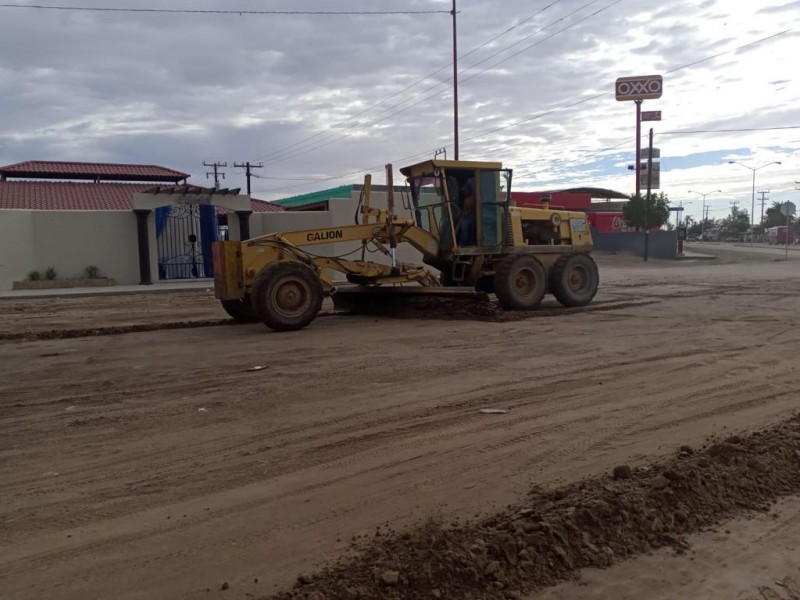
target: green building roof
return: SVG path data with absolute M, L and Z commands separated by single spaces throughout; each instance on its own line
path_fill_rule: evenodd
M 274 203 L 285 208 L 296 208 L 315 204 L 333 199 L 344 199 L 349 198 L 355 186 L 353 185 L 345 185 L 334 188 L 295 196 L 274 201 Z

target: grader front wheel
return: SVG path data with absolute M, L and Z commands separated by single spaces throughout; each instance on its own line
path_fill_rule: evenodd
M 294 260 L 275 262 L 261 270 L 253 282 L 252 303 L 258 319 L 267 326 L 277 331 L 287 331 L 300 329 L 308 325 L 320 312 L 324 291 L 317 275 L 309 266 Z
M 507 310 L 530 310 L 536 308 L 541 302 L 546 290 L 546 275 L 545 270 L 541 263 L 533 256 L 512 256 L 507 258 L 496 267 L 494 279 L 494 290 L 501 307 Z

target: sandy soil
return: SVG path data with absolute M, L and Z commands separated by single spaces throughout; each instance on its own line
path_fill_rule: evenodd
M 172 293 L 147 293 L 124 295 L 104 295 L 10 299 L 0 299 L 0 339 L 22 334 L 39 334 L 100 327 L 128 327 L 138 325 L 162 325 L 179 321 L 211 322 L 229 318 L 213 296 L 213 289 Z
M 672 265 L 611 258 L 602 264 L 604 310 L 506 323 L 336 316 L 317 319 L 306 331 L 273 334 L 260 325 L 182 329 L 64 339 L 0 341 L 0 522 L 0 587 L 5 598 L 203 598 L 256 596 L 286 587 L 297 577 L 346 550 L 351 536 L 371 533 L 379 523 L 400 527 L 434 513 L 472 516 L 516 500 L 533 485 L 553 486 L 703 441 L 712 433 L 744 431 L 785 418 L 797 408 L 800 284 L 796 263 L 708 264 Z M 8 320 L 10 301 L 0 302 L 4 332 L 69 328 L 91 315 L 91 327 L 222 317 L 211 298 L 197 292 L 180 300 L 162 296 L 70 299 L 63 311 L 54 300 L 49 314 Z M 510 408 L 506 415 L 479 414 L 483 407 Z M 256 373 L 245 370 L 256 364 L 269 367 Z
M 527 600 L 559 600 L 565 598 L 576 600 L 641 600 L 667 600 L 679 598 L 702 598 L 708 600 L 800 600 L 800 551 L 797 544 L 800 539 L 800 499 L 792 498 L 779 503 L 771 513 L 727 523 L 716 530 L 690 537 L 692 551 L 679 555 L 670 550 L 662 550 L 607 569 L 588 569 L 583 571 L 579 580 L 552 587 L 538 594 L 529 596 Z

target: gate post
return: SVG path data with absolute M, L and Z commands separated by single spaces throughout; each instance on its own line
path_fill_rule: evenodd
M 250 239 L 250 230 L 249 221 L 252 211 L 235 211 L 239 222 L 239 240 L 242 241 Z
M 148 220 L 151 210 L 143 209 L 132 210 L 136 216 L 137 222 L 137 232 L 139 260 L 140 282 L 141 285 L 148 285 L 152 284 L 150 263 Z

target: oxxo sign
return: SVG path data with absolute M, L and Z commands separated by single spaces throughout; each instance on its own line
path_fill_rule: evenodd
M 616 100 L 621 101 L 630 101 L 661 98 L 663 90 L 663 80 L 661 75 L 651 75 L 649 76 L 623 77 L 617 79 L 615 84 Z

